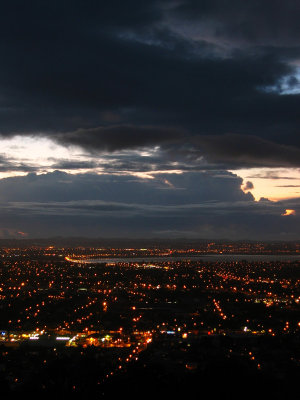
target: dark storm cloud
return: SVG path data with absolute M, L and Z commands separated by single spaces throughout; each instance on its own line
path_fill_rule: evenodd
M 196 159 L 203 156 L 212 163 L 221 164 L 228 168 L 251 167 L 257 166 L 272 167 L 285 167 L 300 166 L 300 149 L 294 146 L 276 143 L 270 141 L 259 137 L 250 135 L 226 134 L 222 135 L 203 135 L 190 140 L 191 145 L 182 148 L 184 156 Z
M 15 236 L 19 232 L 26 232 L 29 236 L 72 235 L 105 236 L 148 237 L 159 236 L 163 237 L 178 236 L 208 238 L 206 237 L 239 239 L 244 238 L 272 238 L 293 239 L 300 233 L 299 228 L 300 203 L 298 199 L 276 202 L 265 199 L 255 203 L 251 195 L 243 193 L 240 187 L 241 179 L 230 173 L 211 174 L 163 175 L 154 180 L 143 180 L 133 177 L 99 176 L 91 174 L 73 175 L 60 172 L 55 172 L 50 174 L 8 178 L 0 181 L 1 202 L 0 213 L 1 220 L 0 233 L 3 237 Z M 283 215 L 287 209 L 295 211 L 295 215 Z M 197 187 L 193 188 L 196 181 Z
M 242 179 L 231 173 L 216 174 L 207 172 L 193 172 L 182 174 L 159 174 L 150 179 L 143 179 L 133 176 L 82 174 L 74 175 L 56 171 L 52 173 L 38 175 L 33 173 L 26 176 L 8 178 L 0 180 L 1 201 L 14 202 L 18 199 L 29 202 L 47 202 L 52 201 L 56 202 L 77 201 L 82 200 L 86 201 L 99 200 L 105 202 L 121 202 L 130 204 L 183 205 L 209 201 L 222 201 L 226 202 L 243 201 L 253 201 L 252 195 L 244 193 L 241 189 Z
M 177 15 L 178 19 L 186 18 L 190 23 L 193 21 L 199 23 L 204 22 L 207 30 L 217 38 L 222 39 L 229 38 L 234 41 L 242 41 L 250 43 L 260 44 L 284 45 L 288 46 L 299 45 L 300 28 L 299 24 L 300 12 L 300 5 L 298 0 L 289 0 L 285 1 L 277 0 L 253 0 L 245 2 L 238 0 L 184 0 L 172 9 L 174 15 Z
M 85 161 L 57 160 L 52 160 L 54 162 L 51 166 L 52 169 L 59 170 L 63 169 L 61 170 L 68 169 L 66 170 L 81 169 L 93 169 L 97 167 L 98 165 L 96 162 L 92 161 Z M 49 161 L 51 161 L 51 160 L 50 158 Z
M 11 171 L 17 172 L 15 171 L 22 172 L 32 172 L 36 170 L 36 168 L 25 163 L 26 162 L 21 162 L 12 158 L 9 158 L 3 155 L 0 155 L 0 172 L 13 172 Z
M 69 145 L 76 145 L 93 152 L 140 148 L 148 146 L 160 145 L 162 150 L 160 154 L 165 160 L 169 157 L 174 160 L 185 160 L 194 161 L 194 168 L 198 166 L 195 160 L 203 157 L 210 164 L 214 164 L 217 169 L 221 167 L 231 169 L 235 168 L 260 166 L 269 167 L 289 167 L 300 166 L 300 149 L 294 146 L 277 143 L 251 135 L 232 134 L 214 135 L 192 135 L 174 128 L 167 128 L 128 126 L 111 126 L 91 129 L 82 129 L 53 136 L 58 142 Z
M 139 148 L 155 144 L 159 144 L 170 141 L 178 140 L 185 133 L 174 128 L 145 127 L 141 126 L 116 126 L 102 127 L 90 129 L 82 129 L 72 132 L 67 132 L 63 134 L 55 135 L 56 140 L 64 144 L 80 146 L 92 152 L 102 150 L 114 151 L 129 148 Z
M 211 162 L 223 162 L 231 167 L 249 165 L 298 165 L 299 134 L 298 136 L 300 95 L 287 95 L 282 93 L 282 82 L 289 82 L 291 90 L 298 82 L 297 72 L 291 62 L 299 56 L 299 6 L 297 2 L 261 1 L 247 2 L 233 1 L 183 1 L 179 2 L 159 1 L 148 2 L 132 1 L 93 2 L 65 1 L 42 1 L 24 2 L 20 0 L 1 3 L 0 46 L 1 55 L 0 76 L 0 131 L 3 136 L 11 136 L 18 132 L 24 134 L 48 134 L 62 143 L 79 145 L 89 150 L 112 150 L 169 143 L 173 138 L 177 143 L 180 132 L 182 143 L 189 142 L 189 136 L 204 136 L 201 146 Z M 257 143 L 268 152 L 266 157 L 262 150 L 255 153 L 240 146 L 244 136 L 250 147 Z M 225 140 L 219 138 L 225 134 L 236 140 L 227 155 L 222 153 Z M 191 21 L 191 27 L 184 36 L 176 27 L 187 27 L 187 21 Z M 214 38 L 227 41 L 226 50 L 219 52 L 220 43 Z M 193 34 L 196 25 L 201 32 L 200 38 Z M 240 42 L 237 50 L 234 44 L 235 38 Z
M 244 190 L 250 190 L 254 189 L 254 186 L 252 182 L 248 181 L 244 184 L 243 189 Z

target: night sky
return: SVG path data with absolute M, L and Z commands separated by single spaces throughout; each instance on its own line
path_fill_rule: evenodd
M 300 2 L 296 0 L 179 0 L 141 1 L 11 0 L 0 2 L 0 141 L 0 238 L 29 238 L 59 236 L 158 238 L 265 239 L 288 240 L 300 239 Z

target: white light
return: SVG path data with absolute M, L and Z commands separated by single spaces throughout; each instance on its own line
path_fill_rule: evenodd
M 56 340 L 70 340 L 70 337 L 68 336 L 62 336 L 60 337 L 56 337 Z

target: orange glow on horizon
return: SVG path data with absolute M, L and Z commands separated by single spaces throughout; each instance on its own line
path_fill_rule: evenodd
M 286 208 L 285 213 L 281 214 L 283 216 L 296 215 L 296 211 L 292 209 L 287 209 Z
M 276 202 L 300 197 L 300 172 L 298 168 L 253 168 L 249 169 L 232 170 L 230 171 L 243 179 L 241 189 L 252 194 L 257 202 L 262 197 Z M 253 188 L 248 190 L 244 187 L 246 182 L 252 182 Z

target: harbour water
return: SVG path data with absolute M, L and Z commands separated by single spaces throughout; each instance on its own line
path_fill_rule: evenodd
M 266 255 L 246 254 L 209 254 L 211 255 L 181 256 L 159 256 L 137 257 L 127 257 L 105 258 L 86 259 L 83 261 L 79 261 L 82 263 L 102 264 L 123 263 L 155 263 L 164 262 L 189 261 L 217 262 L 248 261 L 256 261 L 267 262 L 271 261 L 286 262 L 300 261 L 300 255 L 276 255 L 271 254 Z

